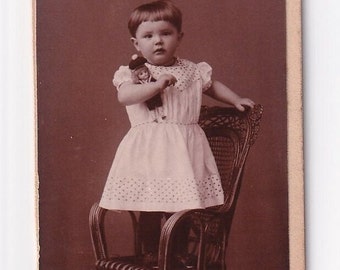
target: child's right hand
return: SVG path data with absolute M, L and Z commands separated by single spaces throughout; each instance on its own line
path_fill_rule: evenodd
M 174 85 L 177 81 L 177 80 L 173 75 L 169 74 L 163 74 L 158 78 L 157 83 L 158 83 L 161 90 L 162 90 L 169 86 Z

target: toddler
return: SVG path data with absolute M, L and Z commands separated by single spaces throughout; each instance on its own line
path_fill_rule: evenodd
M 255 102 L 247 98 L 242 98 L 220 82 L 212 80 L 212 67 L 205 62 L 197 63 L 177 57 L 176 51 L 183 37 L 181 12 L 171 1 L 156 1 L 137 7 L 132 13 L 128 23 L 132 43 L 136 49 L 147 61 L 145 65 L 155 80 L 141 84 L 133 82 L 131 69 L 127 66 L 121 66 L 114 74 L 113 83 L 118 91 L 118 99 L 126 108 L 131 127 L 118 147 L 100 202 L 100 206 L 107 209 L 141 211 L 141 225 L 144 249 L 146 253 L 157 253 L 161 217 L 163 213 L 171 213 L 185 209 L 204 208 L 223 204 L 224 198 L 219 175 L 215 161 L 205 135 L 198 122 L 202 99 L 202 94 L 236 107 L 239 111 L 244 111 L 244 106 L 253 107 Z M 154 121 L 154 112 L 149 110 L 145 102 L 160 93 L 162 101 L 162 113 L 167 117 L 157 116 L 158 121 Z

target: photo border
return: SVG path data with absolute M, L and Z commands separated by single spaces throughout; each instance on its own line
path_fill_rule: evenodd
M 289 248 L 290 270 L 300 270 L 305 269 L 305 242 L 304 209 L 304 177 L 303 138 L 303 104 L 302 81 L 302 27 L 302 19 L 301 0 L 286 0 L 286 15 L 287 63 L 287 113 L 288 119 L 287 123 L 288 137 L 288 185 L 289 207 Z

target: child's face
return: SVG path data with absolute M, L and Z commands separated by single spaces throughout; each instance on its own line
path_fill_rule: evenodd
M 178 32 L 175 26 L 173 26 L 170 22 L 164 21 L 145 21 L 139 25 L 136 34 L 136 38 L 132 38 L 132 41 L 137 50 L 141 52 L 143 56 L 147 59 L 149 63 L 156 65 L 172 65 L 174 56 L 176 50 L 179 45 L 182 38 L 183 34 Z
M 148 69 L 147 67 L 143 67 L 137 70 L 137 76 L 139 80 L 143 80 L 143 81 L 148 79 L 150 74 L 149 73 Z

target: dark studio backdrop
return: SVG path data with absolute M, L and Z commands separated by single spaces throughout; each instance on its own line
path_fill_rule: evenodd
M 88 227 L 88 216 L 91 205 L 100 198 L 117 146 L 130 126 L 124 107 L 117 102 L 116 91 L 112 84 L 113 73 L 121 64 L 127 64 L 135 50 L 129 40 L 127 21 L 133 8 L 147 1 L 89 0 L 37 0 L 37 89 L 38 125 L 39 218 L 40 270 L 76 270 L 93 269 L 94 259 Z M 284 0 L 196 0 L 192 1 L 176 0 L 175 4 L 182 10 L 184 17 L 183 26 L 184 38 L 177 55 L 195 62 L 206 61 L 213 67 L 213 77 L 223 82 L 240 95 L 249 97 L 263 105 L 265 110 L 259 137 L 251 151 L 247 162 L 244 180 L 233 223 L 227 255 L 229 269 L 244 270 L 281 270 L 289 269 L 287 169 L 287 133 L 285 4 Z M 131 251 L 127 216 L 122 215 L 113 227 L 112 236 L 116 237 L 123 253 Z M 206 98 L 204 102 L 209 105 L 218 103 Z M 113 251 L 120 250 L 113 246 Z

